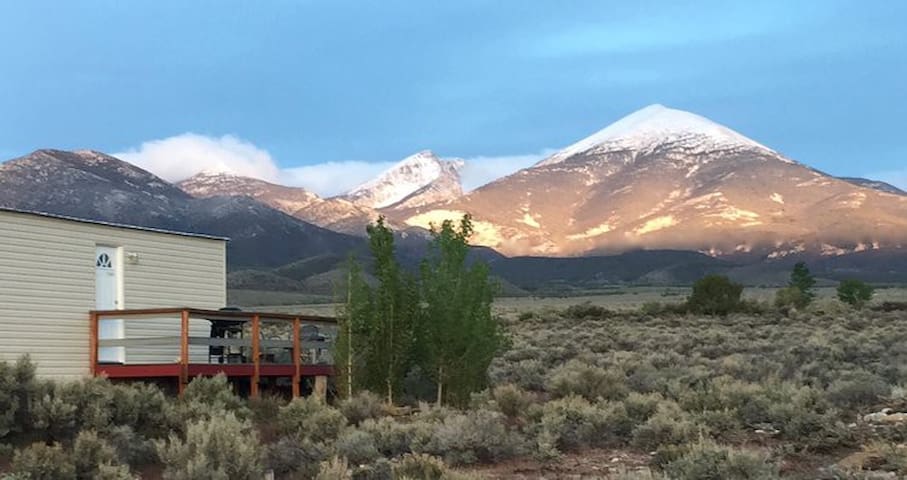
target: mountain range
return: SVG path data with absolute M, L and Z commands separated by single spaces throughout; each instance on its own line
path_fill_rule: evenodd
M 300 288 L 308 277 L 331 276 L 350 251 L 365 255 L 364 227 L 382 214 L 399 233 L 402 257 L 417 258 L 423 249 L 428 227 L 470 213 L 474 220 L 476 252 L 491 263 L 495 273 L 518 288 L 537 288 L 549 281 L 594 284 L 634 282 L 661 283 L 688 282 L 704 272 L 720 271 L 743 276 L 784 268 L 796 259 L 808 259 L 830 278 L 851 275 L 894 282 L 907 275 L 891 269 L 907 256 L 907 194 L 887 183 L 857 178 L 837 178 L 795 161 L 770 148 L 701 116 L 655 104 L 633 113 L 529 167 L 465 193 L 460 178 L 463 160 L 442 158 L 427 149 L 407 157 L 373 179 L 341 195 L 325 198 L 305 190 L 221 171 L 203 171 L 174 185 L 119 159 L 94 151 L 41 150 L 0 164 L 0 205 L 161 228 L 203 232 L 231 237 L 229 257 L 235 283 L 281 285 L 286 289 Z

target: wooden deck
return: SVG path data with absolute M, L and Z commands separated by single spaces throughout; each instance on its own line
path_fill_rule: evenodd
M 284 377 L 290 379 L 294 398 L 300 395 L 300 385 L 303 378 L 314 377 L 316 394 L 323 395 L 327 377 L 333 375 L 334 369 L 330 355 L 336 333 L 336 320 L 330 317 L 304 316 L 259 312 L 223 310 L 206 310 L 181 307 L 153 309 L 90 311 L 90 363 L 92 376 L 105 375 L 110 378 L 139 379 L 176 378 L 180 394 L 192 378 L 222 373 L 231 378 L 248 378 L 250 387 L 249 396 L 258 397 L 262 377 Z M 127 322 L 140 322 L 149 319 L 173 321 L 172 335 L 129 338 L 99 338 L 100 322 L 107 320 Z M 176 352 L 174 363 L 130 362 L 129 347 L 153 351 L 157 349 Z M 125 363 L 99 362 L 100 348 L 124 348 Z M 211 332 L 206 336 L 198 335 L 199 330 Z

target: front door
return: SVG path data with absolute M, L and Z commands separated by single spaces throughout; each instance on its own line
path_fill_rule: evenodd
M 122 271 L 119 261 L 120 257 L 118 247 L 97 246 L 96 251 L 95 263 L 96 271 L 96 310 L 114 310 L 121 309 L 120 275 Z M 122 319 L 113 319 L 105 318 L 99 321 L 99 339 L 119 339 L 124 338 L 124 327 Z M 125 347 L 100 347 L 98 353 L 98 361 L 109 363 L 125 363 Z

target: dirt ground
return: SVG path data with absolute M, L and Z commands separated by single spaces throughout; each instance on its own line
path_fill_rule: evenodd
M 619 450 L 597 449 L 585 451 L 581 453 L 565 455 L 557 461 L 547 462 L 542 462 L 529 458 L 521 458 L 490 465 L 481 466 L 462 471 L 477 474 L 488 479 L 513 480 L 530 479 L 534 480 L 587 479 L 603 479 L 622 471 L 629 471 L 641 469 L 645 470 L 651 458 L 647 455 Z

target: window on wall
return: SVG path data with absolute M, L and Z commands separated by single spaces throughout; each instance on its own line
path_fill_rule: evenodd
M 96 267 L 107 268 L 113 268 L 112 261 L 108 253 L 101 253 L 97 256 L 96 263 Z

